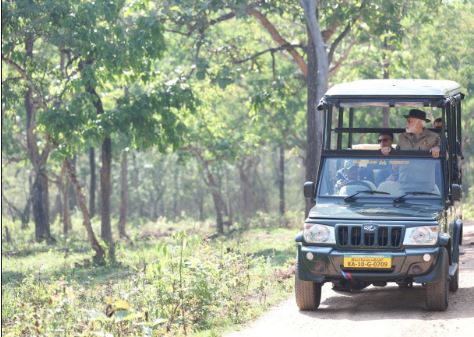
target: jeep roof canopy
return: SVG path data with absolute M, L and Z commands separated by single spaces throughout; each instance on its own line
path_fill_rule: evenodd
M 325 105 L 331 104 L 340 107 L 356 107 L 360 106 L 401 107 L 405 106 L 410 107 L 442 107 L 447 104 L 447 100 L 461 100 L 464 96 L 461 92 L 461 88 L 459 84 L 454 81 L 438 80 L 393 79 L 395 80 L 360 80 L 336 85 L 329 89 L 322 99 L 318 107 L 319 111 L 323 109 Z
M 354 126 L 354 113 L 366 113 L 359 108 L 371 107 L 380 107 L 380 116 L 386 108 L 407 108 L 416 107 L 421 108 L 441 108 L 442 128 L 440 132 L 441 144 L 441 157 L 448 159 L 444 163 L 449 182 L 461 184 L 461 174 L 455 173 L 461 169 L 456 164 L 455 158 L 461 158 L 461 102 L 464 97 L 459 84 L 453 81 L 443 80 L 397 79 L 387 79 L 385 80 L 361 80 L 335 85 L 326 92 L 318 106 L 318 110 L 323 110 L 324 118 L 323 156 L 328 156 L 339 154 L 353 155 L 380 155 L 379 151 L 372 150 L 368 151 L 360 150 L 353 148 L 353 134 L 377 133 L 384 132 L 400 133 L 404 132 L 405 128 L 378 127 Z M 424 154 L 419 151 L 398 151 L 399 154 L 414 156 L 428 156 L 429 153 Z

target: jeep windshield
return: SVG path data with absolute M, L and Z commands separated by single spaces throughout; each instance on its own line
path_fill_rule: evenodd
M 318 192 L 318 197 L 342 197 L 347 201 L 352 201 L 356 198 L 383 198 L 402 202 L 407 199 L 418 198 L 440 199 L 442 191 L 442 178 L 440 161 L 429 158 L 366 158 L 333 157 L 325 158 L 320 178 Z

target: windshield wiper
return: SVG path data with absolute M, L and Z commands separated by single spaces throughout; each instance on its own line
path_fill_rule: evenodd
M 347 202 L 351 201 L 355 201 L 355 197 L 360 194 L 362 193 L 373 194 L 389 194 L 391 193 L 381 191 L 373 190 L 361 190 L 363 191 L 359 191 L 351 195 L 344 198 L 344 201 Z
M 394 203 L 399 203 L 404 201 L 406 196 L 411 195 L 430 195 L 439 196 L 439 194 L 429 192 L 417 191 L 413 191 L 411 192 L 407 192 L 403 195 L 393 200 Z

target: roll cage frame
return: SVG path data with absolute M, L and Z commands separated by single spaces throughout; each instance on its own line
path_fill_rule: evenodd
M 436 107 L 442 109 L 442 127 L 439 134 L 441 140 L 440 155 L 444 184 L 444 197 L 452 202 L 453 185 L 462 185 L 462 174 L 459 160 L 463 158 L 461 150 L 462 137 L 461 128 L 461 102 L 465 95 L 459 91 L 441 96 L 437 95 L 432 96 L 416 95 L 399 96 L 383 95 L 361 95 L 357 96 L 351 95 L 343 95 L 331 96 L 326 94 L 321 100 L 317 108 L 324 114 L 324 122 L 322 152 L 322 157 L 341 156 L 357 157 L 362 156 L 368 156 L 381 157 L 380 151 L 351 149 L 354 133 L 379 133 L 383 132 L 400 133 L 405 132 L 405 128 L 378 128 L 354 127 L 354 106 L 366 107 L 373 106 L 392 108 L 398 106 L 409 106 Z M 392 151 L 391 156 L 404 157 L 432 157 L 427 151 L 398 151 Z M 343 134 L 348 134 L 347 148 L 343 148 Z M 336 144 L 331 144 L 332 134 L 336 133 Z M 337 118 L 335 127 L 331 124 L 335 113 Z M 344 122 L 347 118 L 349 127 L 343 127 Z M 320 177 L 318 172 L 318 182 Z

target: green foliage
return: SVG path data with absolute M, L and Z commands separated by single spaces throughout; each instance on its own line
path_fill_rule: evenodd
M 151 7 L 147 1 L 132 5 L 125 1 L 111 2 L 102 1 L 96 2 L 68 1 L 62 2 L 47 1 L 43 2 L 3 2 L 4 18 L 2 25 L 9 34 L 1 43 L 9 66 L 15 63 L 24 68 L 29 79 L 24 76 L 23 80 L 33 84 L 36 89 L 35 95 L 41 95 L 44 103 L 40 108 L 38 119 L 38 129 L 45 130 L 61 156 L 70 156 L 92 145 L 100 143 L 104 137 L 113 135 L 124 148 L 128 146 L 143 148 L 156 144 L 162 152 L 170 145 L 175 148 L 180 141 L 185 128 L 179 117 L 180 110 L 193 109 L 193 96 L 190 89 L 179 81 L 165 81 L 164 77 L 158 76 L 157 62 L 163 55 L 165 44 L 162 25 L 156 16 L 149 12 Z M 35 51 L 31 64 L 25 64 L 24 42 L 29 36 L 33 36 Z M 16 95 L 6 81 L 5 90 L 9 102 L 19 101 L 21 95 Z M 6 108 L 13 111 L 14 106 L 10 103 Z M 13 65 L 9 73 L 14 73 L 17 68 Z
M 227 325 L 244 322 L 253 317 L 261 310 L 277 300 L 287 296 L 291 285 L 291 272 L 285 275 L 292 259 L 292 242 L 281 238 L 289 235 L 293 230 L 268 230 L 255 230 L 239 234 L 232 238 L 210 241 L 182 232 L 176 232 L 159 240 L 136 241 L 134 246 L 120 244 L 117 248 L 117 255 L 122 264 L 108 267 L 95 267 L 87 263 L 81 250 L 71 246 L 67 257 L 58 246 L 47 253 L 31 253 L 42 260 L 42 267 L 32 261 L 25 263 L 29 256 L 17 256 L 12 254 L 12 246 L 4 250 L 4 278 L 2 284 L 2 335 L 9 336 L 43 334 L 60 334 L 86 336 L 97 333 L 119 335 L 156 335 L 189 333 L 220 330 Z M 247 238 L 260 236 L 257 245 Z M 165 227 L 171 225 L 164 222 L 158 225 Z M 78 261 L 74 256 L 83 257 Z M 70 258 L 75 261 L 71 266 Z
M 84 186 L 90 174 L 84 149 L 100 144 L 104 137 L 112 137 L 115 150 L 130 150 L 128 232 L 134 244 L 117 243 L 117 265 L 94 268 L 80 218 L 73 211 L 73 230 L 67 238 L 59 235 L 56 247 L 32 243 L 34 228 L 20 229 L 11 206 L 2 210 L 2 225 L 9 227 L 13 242 L 2 242 L 2 333 L 7 336 L 36 335 L 165 335 L 191 333 L 215 333 L 225 325 L 246 321 L 269 304 L 288 294 L 294 230 L 279 227 L 303 222 L 301 187 L 304 168 L 300 157 L 305 148 L 306 81 L 286 50 L 277 50 L 278 44 L 247 9 L 255 4 L 245 0 L 207 1 L 39 1 L 2 1 L 2 156 L 3 162 L 2 191 L 11 204 L 22 210 L 28 199 L 30 167 L 25 165 L 25 93 L 31 89 L 38 114 L 36 131 L 40 149 L 50 140 L 59 159 L 77 154 L 79 180 Z M 463 113 L 464 189 L 469 192 L 463 217 L 472 217 L 473 152 L 474 118 L 474 30 L 473 3 L 464 1 L 336 1 L 319 1 L 318 15 L 328 49 L 348 27 L 352 28 L 334 51 L 330 83 L 362 78 L 381 78 L 385 67 L 391 78 L 441 78 L 459 81 L 466 94 Z M 302 8 L 297 1 L 262 1 L 253 7 L 263 14 L 289 43 L 304 57 L 307 34 Z M 211 194 L 219 189 L 229 210 L 233 212 L 233 237 L 211 241 L 202 238 L 214 232 L 214 223 L 194 220 L 210 218 L 215 211 Z M 249 158 L 254 159 L 252 194 L 259 194 L 268 211 L 250 219 L 241 217 L 242 189 L 241 169 Z M 275 215 L 278 193 L 274 185 L 277 159 L 273 149 L 283 146 L 286 150 L 287 215 Z M 378 109 L 371 109 L 355 121 L 357 125 L 378 126 L 382 123 Z M 117 210 L 120 199 L 118 164 L 113 169 L 112 210 Z M 53 183 L 59 176 L 60 168 L 48 162 L 48 176 Z M 25 42 L 33 37 L 33 57 L 26 55 Z M 57 206 L 53 232 L 62 232 Z M 208 183 L 205 168 L 216 180 L 215 187 Z M 95 233 L 100 231 L 98 218 L 92 219 Z M 50 188 L 51 202 L 56 196 L 57 188 Z M 365 135 L 356 141 L 376 142 Z M 404 122 L 392 116 L 392 126 Z M 177 154 L 166 154 L 168 149 L 180 149 Z M 176 219 L 169 223 L 164 217 Z

